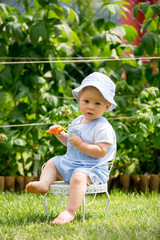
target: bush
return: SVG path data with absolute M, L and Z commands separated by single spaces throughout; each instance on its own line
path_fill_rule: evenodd
M 53 155 L 65 153 L 65 147 L 59 145 L 56 139 L 48 135 L 44 132 L 53 122 L 64 124 L 78 115 L 78 104 L 68 97 L 72 97 L 71 90 L 78 85 L 85 76 L 94 71 L 100 71 L 110 76 L 115 82 L 117 86 L 116 100 L 119 107 L 106 118 L 115 118 L 112 122 L 117 134 L 118 148 L 116 166 L 119 172 L 131 172 L 135 171 L 142 172 L 158 172 L 158 165 L 159 147 L 157 142 L 159 126 L 159 93 L 155 87 L 159 88 L 159 61 L 148 60 L 147 63 L 141 60 L 113 61 L 101 61 L 85 62 L 84 57 L 108 57 L 115 56 L 120 59 L 125 51 L 130 57 L 149 56 L 159 56 L 160 45 L 158 24 L 159 20 L 159 1 L 152 5 L 148 3 L 139 3 L 134 9 L 135 18 L 140 7 L 146 16 L 141 30 L 145 32 L 140 45 L 135 48 L 131 45 L 137 35 L 136 30 L 131 26 L 118 25 L 117 16 L 120 11 L 126 18 L 127 2 L 123 1 L 98 1 L 102 4 L 97 4 L 95 9 L 91 1 L 72 1 L 34 0 L 34 5 L 29 7 L 29 0 L 22 1 L 25 7 L 25 13 L 23 14 L 17 10 L 4 4 L 0 4 L 1 27 L 0 36 L 0 55 L 1 59 L 0 72 L 0 121 L 1 125 L 32 124 L 29 126 L 0 128 L 0 175 L 21 175 L 33 174 L 33 160 L 34 154 L 41 155 L 42 160 L 41 165 Z M 149 94 L 144 103 L 142 99 L 145 91 Z M 83 57 L 83 62 L 72 61 L 78 57 Z M 147 123 L 151 113 L 154 122 Z M 31 123 L 39 123 L 43 125 L 35 125 Z M 63 62 L 65 57 L 69 62 Z M 127 40 L 125 45 L 123 39 Z M 156 94 L 154 100 L 152 95 Z M 148 87 L 146 91 L 143 87 Z

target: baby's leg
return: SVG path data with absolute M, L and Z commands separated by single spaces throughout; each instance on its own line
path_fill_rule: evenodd
M 65 209 L 53 222 L 55 224 L 63 224 L 71 222 L 75 217 L 77 209 L 78 209 L 81 203 L 84 198 L 86 192 L 87 180 L 87 176 L 85 173 L 81 172 L 78 172 L 74 173 L 71 179 L 69 191 L 69 201 Z
M 49 160 L 46 164 L 44 168 L 40 177 L 40 180 L 38 181 L 31 182 L 26 185 L 26 190 L 27 192 L 36 193 L 44 193 L 48 192 L 50 184 L 54 182 L 56 180 L 57 176 L 57 170 L 55 166 L 51 160 Z

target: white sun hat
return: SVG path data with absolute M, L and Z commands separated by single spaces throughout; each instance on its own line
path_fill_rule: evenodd
M 115 101 L 114 100 L 115 92 L 115 88 L 116 88 L 114 83 L 113 82 L 109 77 L 102 73 L 98 72 L 93 72 L 85 78 L 84 79 L 81 84 L 80 86 L 73 90 L 72 89 L 72 93 L 74 97 L 78 102 L 79 100 L 79 95 L 83 88 L 88 86 L 92 86 L 96 88 L 100 91 L 102 95 L 107 101 L 111 103 L 111 105 L 107 112 L 112 111 L 117 105 Z

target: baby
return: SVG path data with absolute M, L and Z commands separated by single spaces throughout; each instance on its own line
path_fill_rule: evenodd
M 74 134 L 70 135 L 64 131 L 55 133 L 56 138 L 67 147 L 67 151 L 65 155 L 51 158 L 46 164 L 40 177 L 40 181 L 31 182 L 27 184 L 26 188 L 27 192 L 36 193 L 44 193 L 48 192 L 50 184 L 52 184 L 59 177 L 69 184 L 70 182 L 69 193 L 69 200 L 67 205 L 63 212 L 57 217 L 53 221 L 54 224 L 63 224 L 71 222 L 75 218 L 76 212 L 80 205 L 86 193 L 86 186 L 90 184 L 102 184 L 107 182 L 109 178 L 109 173 L 107 164 L 94 168 L 88 173 L 89 169 L 101 162 L 114 159 L 116 154 L 116 135 L 111 125 L 106 118 L 102 117 L 103 113 L 107 111 L 108 112 L 115 108 L 117 105 L 114 100 L 115 90 L 115 85 L 110 78 L 103 74 L 98 72 L 94 72 L 85 78 L 82 82 L 80 86 L 72 91 L 75 98 L 79 102 L 81 115 L 73 121 L 69 128 L 69 131 Z M 54 132 L 61 125 L 53 125 L 49 130 Z

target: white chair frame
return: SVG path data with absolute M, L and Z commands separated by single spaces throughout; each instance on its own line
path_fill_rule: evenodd
M 86 206 L 85 200 L 85 196 L 82 203 L 82 208 L 83 220 L 85 220 L 85 210 L 87 206 L 91 205 L 94 201 L 98 193 L 105 193 L 107 198 L 107 204 L 105 210 L 105 217 L 106 219 L 108 209 L 110 202 L 110 198 L 108 190 L 108 182 L 104 184 L 94 185 L 94 184 L 87 186 L 86 193 L 87 194 L 94 194 L 94 197 L 92 202 L 87 205 Z M 43 203 L 45 211 L 47 216 L 47 220 L 49 220 L 49 215 L 46 204 L 46 198 L 49 193 L 51 193 L 54 195 L 69 195 L 69 184 L 64 182 L 65 181 L 55 181 L 54 183 L 50 185 L 49 191 L 46 193 L 45 194 L 43 198 Z M 90 169 L 88 173 L 94 168 L 98 166 L 101 166 L 107 163 L 109 172 L 109 174 L 111 170 L 113 165 L 114 160 L 110 160 L 112 161 L 105 161 L 101 163 L 96 165 Z M 45 164 L 42 167 L 42 172 L 44 167 Z

